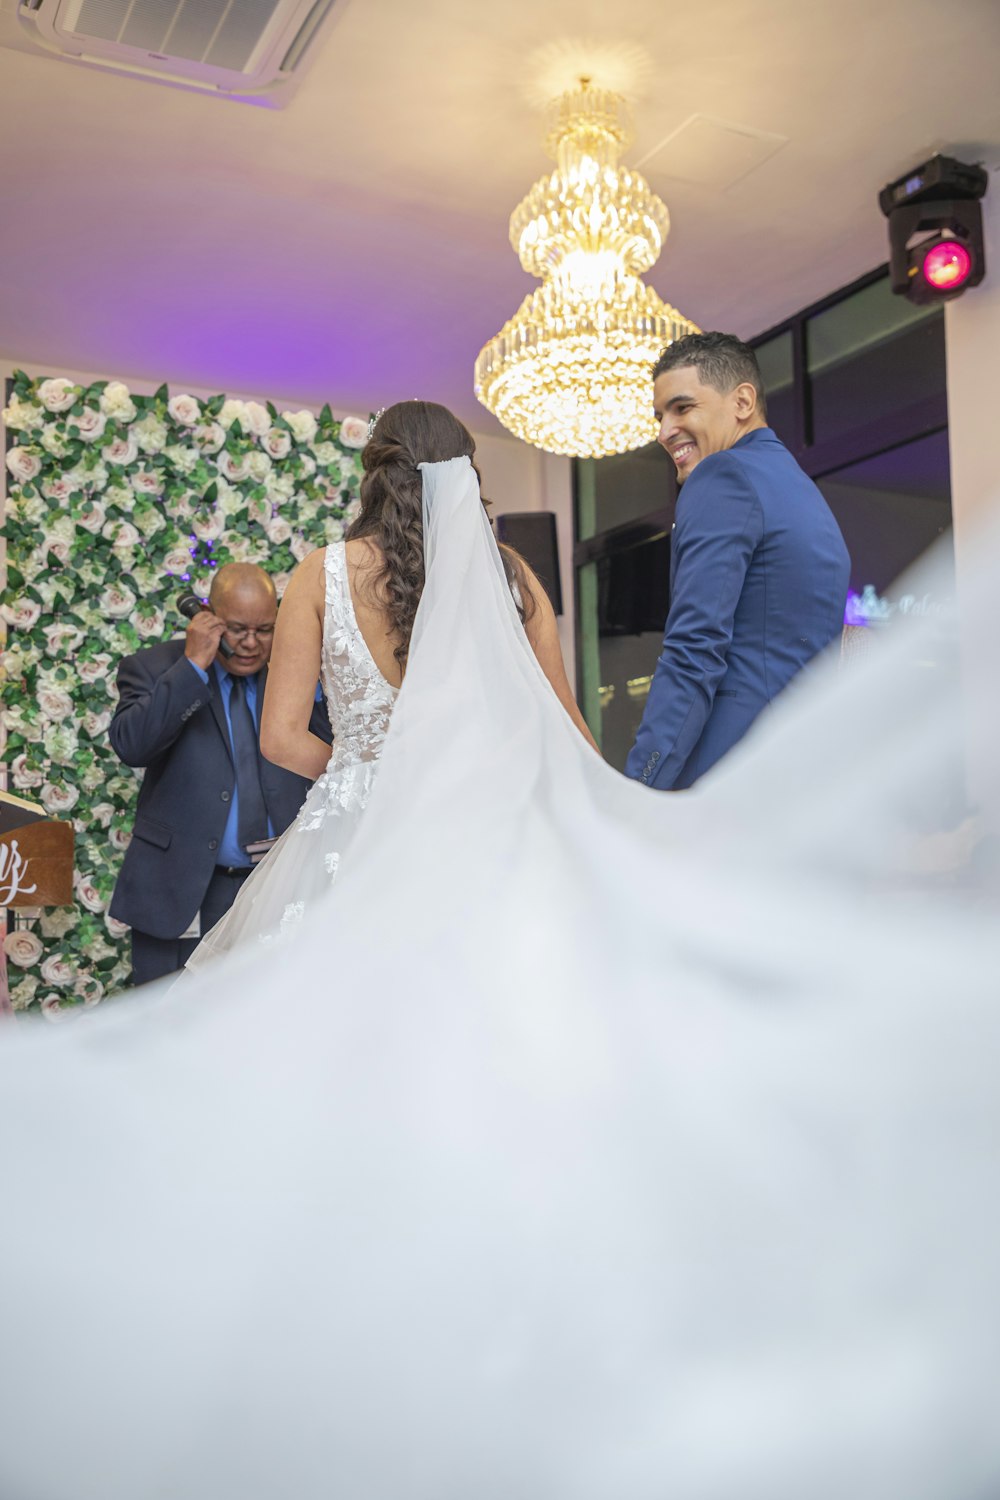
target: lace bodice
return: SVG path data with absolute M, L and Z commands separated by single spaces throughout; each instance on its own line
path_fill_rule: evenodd
M 369 762 L 378 759 L 387 732 L 398 689 L 389 684 L 379 671 L 359 630 L 350 593 L 344 542 L 328 545 L 325 554 L 325 604 L 321 672 L 334 738 L 331 768 L 340 768 L 355 762 Z

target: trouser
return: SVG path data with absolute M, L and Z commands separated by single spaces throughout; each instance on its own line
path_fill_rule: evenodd
M 160 979 L 181 969 L 197 947 L 200 938 L 158 938 L 132 928 L 132 985 L 137 986 Z M 241 886 L 251 872 L 250 868 L 236 868 L 216 866 L 201 906 L 201 933 L 206 934 L 230 909 Z

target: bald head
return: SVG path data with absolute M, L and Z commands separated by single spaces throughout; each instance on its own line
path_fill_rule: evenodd
M 210 595 L 210 608 L 226 624 L 225 638 L 233 653 L 225 660 L 226 670 L 235 675 L 251 675 L 260 670 L 269 658 L 277 609 L 277 597 L 273 581 L 260 567 L 245 563 L 229 563 L 218 569 L 213 579 Z

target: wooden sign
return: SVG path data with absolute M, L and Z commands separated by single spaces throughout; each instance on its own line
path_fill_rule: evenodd
M 48 818 L 43 810 L 24 800 L 5 792 L 0 792 L 0 908 L 41 907 L 73 904 L 74 831 L 71 823 Z

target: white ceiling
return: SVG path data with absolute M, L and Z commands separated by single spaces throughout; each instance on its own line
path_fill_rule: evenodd
M 285 110 L 264 110 L 0 48 L 0 351 L 30 360 L 35 370 L 86 369 L 213 389 L 255 391 L 359 412 L 416 394 L 448 403 L 481 432 L 493 426 L 471 392 L 474 357 L 536 283 L 522 272 L 506 238 L 512 207 L 546 168 L 538 100 L 572 78 L 580 56 L 632 96 L 637 138 L 627 154 L 667 201 L 674 225 L 661 260 L 647 278 L 660 294 L 701 325 L 753 335 L 886 259 L 886 228 L 877 206 L 878 188 L 936 150 L 1000 163 L 1000 3 L 989 0 L 709 0 L 685 6 L 627 0 L 509 0 L 490 6 L 470 0 L 339 0 L 333 23 L 296 96 Z M 726 137 L 692 115 L 729 122 L 762 136 Z

